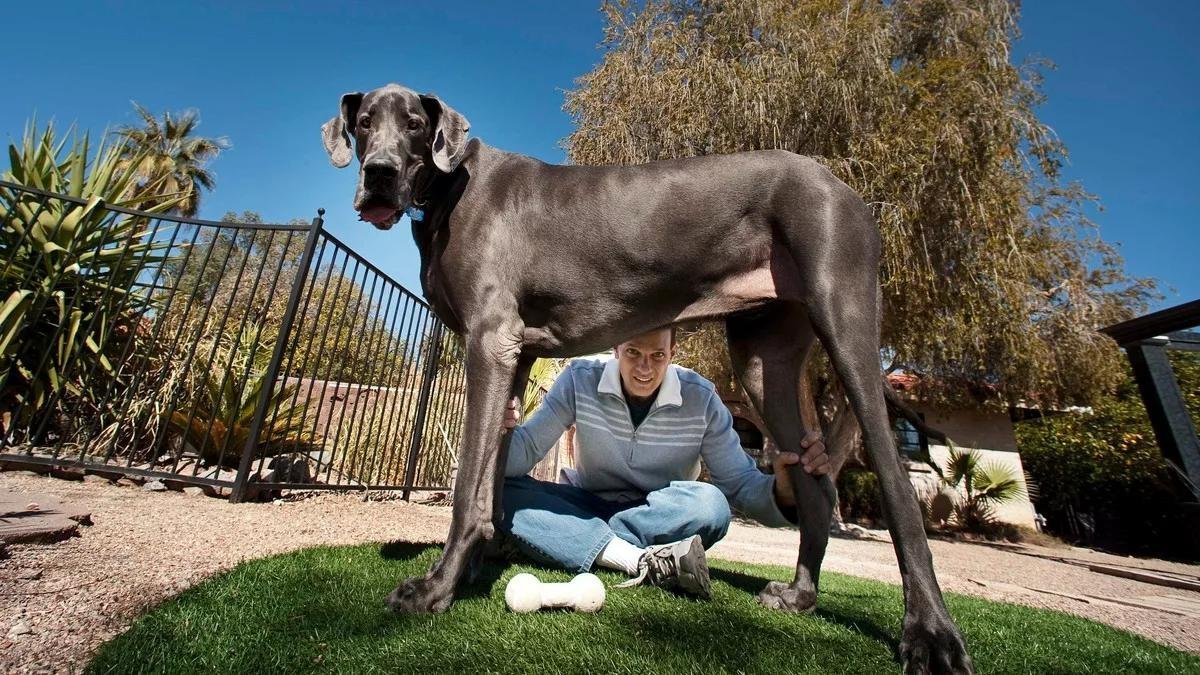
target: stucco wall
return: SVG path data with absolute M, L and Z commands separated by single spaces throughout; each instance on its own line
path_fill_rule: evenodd
M 1014 471 L 1024 486 L 1023 466 L 1017 448 L 1014 430 L 1010 418 L 1005 412 L 982 410 L 942 410 L 916 404 L 913 408 L 924 414 L 925 420 L 929 425 L 944 432 L 961 449 L 972 449 L 979 453 L 982 463 L 996 462 Z M 1026 495 L 1019 499 L 996 507 L 996 517 L 1002 521 L 1031 528 L 1035 527 L 1035 509 Z M 923 472 L 920 465 L 915 465 L 910 472 L 910 478 L 919 492 L 935 489 L 937 477 L 927 466 Z M 929 447 L 931 458 L 944 469 L 949 456 L 949 447 L 931 442 Z
M 996 518 L 1001 521 L 1032 528 L 1037 528 L 1033 520 L 1034 513 L 1033 504 L 1026 495 L 1018 499 L 996 506 Z M 1021 455 L 997 450 L 973 448 L 980 456 L 980 464 L 991 462 L 1005 466 L 1014 471 L 1019 478 L 1021 485 L 1025 485 L 1025 476 L 1024 469 L 1021 465 Z M 917 494 L 924 497 L 935 493 L 939 485 L 937 475 L 927 466 L 913 465 L 908 473 L 908 479 L 912 480 L 913 488 L 917 488 Z M 943 471 L 950 456 L 950 448 L 930 442 L 929 455 Z
M 943 410 L 918 404 L 911 406 L 925 416 L 925 421 L 931 426 L 943 432 L 959 446 L 973 448 L 1012 452 L 1017 452 L 1017 444 L 1011 420 L 1006 412 L 987 410 Z

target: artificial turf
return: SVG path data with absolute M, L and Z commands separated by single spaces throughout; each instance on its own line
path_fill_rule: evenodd
M 713 601 L 695 601 L 649 587 L 613 589 L 617 576 L 600 574 L 609 589 L 607 604 L 597 615 L 555 611 L 522 615 L 508 613 L 502 596 L 509 577 L 527 570 L 548 581 L 566 581 L 571 575 L 525 565 L 494 564 L 462 591 L 452 609 L 441 615 L 397 616 L 384 609 L 383 599 L 400 578 L 424 572 L 440 553 L 438 547 L 397 543 L 306 550 L 245 563 L 158 606 L 102 648 L 90 666 L 90 672 L 464 672 L 636 673 L 749 672 L 875 673 L 900 671 L 895 655 L 902 609 L 899 587 L 831 573 L 824 573 L 818 609 L 809 616 L 769 611 L 755 604 L 754 595 L 770 579 L 790 579 L 790 569 L 712 560 Z M 1200 672 L 1200 658 L 1121 631 L 1070 615 L 948 594 L 947 603 L 965 636 L 979 673 Z

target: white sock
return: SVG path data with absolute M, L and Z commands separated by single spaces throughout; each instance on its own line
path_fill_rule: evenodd
M 636 575 L 638 571 L 638 564 L 646 550 L 636 546 L 618 537 L 614 536 L 612 540 L 607 544 L 596 559 L 595 564 L 611 569 L 622 571 L 631 576 Z

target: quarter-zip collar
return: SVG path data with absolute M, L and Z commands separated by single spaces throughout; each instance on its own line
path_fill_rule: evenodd
M 682 407 L 682 400 L 680 379 L 678 373 L 678 366 L 671 363 L 668 367 L 654 403 L 651 408 L 651 412 L 662 407 Z M 625 399 L 621 384 L 619 366 L 615 358 L 607 361 L 597 387 L 597 393 L 615 396 L 625 403 Z

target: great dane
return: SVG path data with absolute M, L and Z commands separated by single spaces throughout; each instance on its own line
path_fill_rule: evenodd
M 759 151 L 654 162 L 635 166 L 559 166 L 494 148 L 468 136 L 468 120 L 436 97 L 391 84 L 370 92 L 343 94 L 339 113 L 322 126 L 323 142 L 335 167 L 346 167 L 356 154 L 361 167 L 353 206 L 363 219 L 386 231 L 407 211 L 420 254 L 422 288 L 436 315 L 466 341 L 466 419 L 451 526 L 443 554 L 426 576 L 404 580 L 386 600 L 396 612 L 440 612 L 450 607 L 459 578 L 475 567 L 501 513 L 502 481 L 508 442 L 500 424 L 508 398 L 521 395 L 534 359 L 594 353 L 649 330 L 688 320 L 724 319 L 735 372 L 778 447 L 796 451 L 803 436 L 798 381 L 816 339 L 820 340 L 847 392 L 878 476 L 901 573 L 906 607 L 899 650 L 905 668 L 914 672 L 970 672 L 972 664 L 938 587 L 916 497 L 895 451 L 880 380 L 878 279 L 881 238 L 871 210 L 856 193 L 813 159 L 784 151 Z M 831 480 L 791 468 L 802 533 L 794 581 L 769 583 L 757 598 L 768 607 L 799 613 L 813 609 L 834 504 Z

